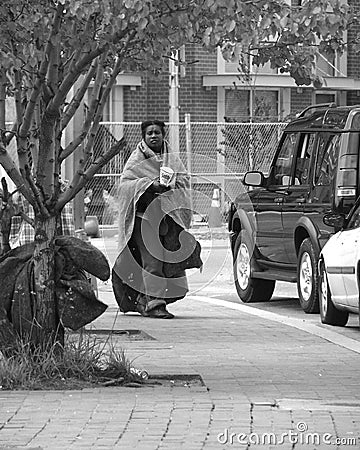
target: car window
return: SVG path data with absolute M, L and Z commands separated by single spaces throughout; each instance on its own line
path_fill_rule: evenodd
M 331 180 L 334 172 L 339 151 L 340 135 L 329 135 L 325 136 L 321 136 L 319 144 L 315 166 L 314 184 L 318 186 L 326 186 L 331 184 Z
M 349 222 L 347 224 L 346 229 L 352 229 L 360 227 L 360 204 L 354 211 L 350 218 Z
M 291 175 L 292 162 L 294 156 L 297 138 L 297 134 L 293 133 L 288 133 L 285 137 L 280 150 L 274 163 L 272 169 L 270 176 L 270 184 L 275 185 L 282 185 L 280 186 L 288 185 Z
M 301 134 L 299 143 L 299 147 L 297 156 L 296 161 L 294 177 L 292 181 L 292 185 L 300 185 L 309 183 L 309 177 L 311 157 L 314 149 L 315 143 L 315 133 L 307 133 L 305 134 Z

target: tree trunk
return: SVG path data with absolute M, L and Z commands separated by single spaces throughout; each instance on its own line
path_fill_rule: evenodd
M 59 344 L 63 347 L 64 341 L 64 329 L 60 322 L 56 304 L 55 287 L 55 254 L 54 241 L 56 229 L 56 217 L 52 216 L 48 218 L 36 217 L 35 222 L 35 240 L 34 263 L 34 280 L 35 294 L 34 298 L 35 302 L 34 309 L 34 333 L 32 333 L 32 340 L 36 345 Z

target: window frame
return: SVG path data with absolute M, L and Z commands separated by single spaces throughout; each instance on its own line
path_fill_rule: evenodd
M 316 153 L 317 144 L 318 140 L 316 132 L 306 131 L 299 133 L 298 142 L 298 150 L 294 163 L 290 186 L 296 187 L 297 186 L 307 186 L 311 184 L 312 170 L 312 166 L 311 162 L 314 160 L 314 156 Z M 296 175 L 298 164 L 300 159 L 308 162 L 307 166 L 304 170 L 305 164 L 303 168 L 301 177 L 297 185 L 295 181 L 297 177 Z M 303 175 L 303 171 L 304 173 L 307 169 L 307 174 L 305 178 Z M 309 154 L 308 158 L 305 158 L 306 154 Z M 303 180 L 303 182 L 300 181 Z
M 279 147 L 276 153 L 276 155 L 272 163 L 271 168 L 268 179 L 269 181 L 269 186 L 280 187 L 284 188 L 290 186 L 290 182 L 293 172 L 294 162 L 294 158 L 297 153 L 298 144 L 299 138 L 299 132 L 293 131 L 294 132 L 285 133 L 283 138 L 280 142 Z M 294 136 L 295 140 L 291 152 L 291 156 L 290 154 L 291 160 L 289 166 L 289 173 L 282 174 L 282 177 L 287 176 L 289 177 L 289 184 L 275 183 L 275 177 L 280 174 L 275 175 L 275 171 L 276 163 L 280 158 L 282 150 L 285 146 L 286 141 L 290 136 Z
M 318 143 L 317 148 L 316 157 L 314 161 L 314 167 L 312 181 L 313 185 L 318 187 L 329 186 L 331 185 L 331 176 L 330 174 L 330 179 L 328 184 L 319 184 L 318 181 L 320 177 L 320 175 L 317 179 L 317 174 L 320 167 L 318 167 L 318 163 L 320 155 L 320 151 L 319 151 L 321 143 L 321 139 L 324 138 L 324 134 L 328 135 L 326 142 L 326 148 L 322 158 L 321 167 L 323 164 L 325 155 L 329 153 L 328 149 L 331 143 L 333 143 L 333 140 L 336 139 L 338 140 L 337 145 L 340 145 L 340 140 L 341 134 L 337 133 L 325 132 L 327 133 L 321 133 L 318 137 Z M 334 148 L 334 145 L 331 146 Z M 335 160 L 336 162 L 336 157 Z

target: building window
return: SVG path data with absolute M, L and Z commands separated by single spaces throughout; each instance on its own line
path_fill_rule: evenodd
M 320 76 L 324 77 L 325 76 L 336 76 L 335 72 L 339 72 L 336 67 L 335 64 L 336 64 L 336 60 L 335 55 L 328 55 L 330 54 L 325 55 L 321 53 L 318 53 L 316 59 L 316 73 Z
M 225 92 L 225 120 L 229 122 L 247 122 L 251 121 L 256 122 L 270 122 L 278 120 L 278 113 L 279 93 L 278 91 L 255 89 L 227 89 Z
M 235 74 L 239 77 L 239 81 L 242 81 L 242 79 L 247 77 L 250 73 L 251 75 L 272 74 L 278 74 L 277 69 L 271 68 L 270 61 L 263 65 L 257 66 L 252 64 L 252 58 L 245 57 L 245 67 L 249 68 L 243 74 L 243 68 L 239 62 L 239 60 L 232 61 L 228 61 L 224 60 L 221 54 L 219 54 L 222 60 L 223 64 L 222 63 L 224 73 L 231 73 Z
M 247 122 L 249 118 L 250 114 L 249 106 L 250 104 L 249 97 L 250 99 L 250 91 L 237 89 L 228 90 L 228 88 L 225 92 L 225 117 L 226 121 L 233 122 Z
M 336 94 L 334 93 L 316 93 L 315 96 L 315 103 L 318 104 L 327 103 L 331 103 L 336 102 Z

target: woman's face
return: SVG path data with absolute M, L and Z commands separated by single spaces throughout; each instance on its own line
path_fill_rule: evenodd
M 146 128 L 145 133 L 145 143 L 155 152 L 160 152 L 163 144 L 163 137 L 161 128 L 157 125 L 151 125 Z

